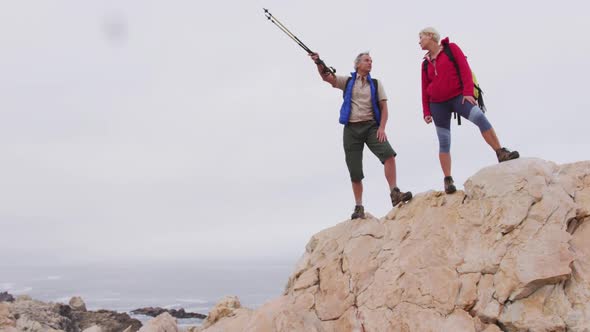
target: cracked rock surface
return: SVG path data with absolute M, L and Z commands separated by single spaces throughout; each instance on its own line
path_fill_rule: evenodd
M 224 331 L 420 331 L 590 331 L 590 161 L 561 165 L 539 159 L 520 159 L 484 168 L 466 181 L 464 190 L 451 195 L 433 191 L 420 194 L 407 204 L 393 209 L 388 215 L 380 219 L 349 220 L 313 235 L 288 282 L 284 294 L 255 310 L 237 308 L 202 330 L 207 332 Z

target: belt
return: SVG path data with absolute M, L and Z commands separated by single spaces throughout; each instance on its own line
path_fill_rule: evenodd
M 350 122 L 347 124 L 352 125 L 363 125 L 377 122 L 374 120 L 365 120 L 367 121 L 354 122 Z

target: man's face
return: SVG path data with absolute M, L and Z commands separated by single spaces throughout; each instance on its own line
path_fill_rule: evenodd
M 363 55 L 360 60 L 357 67 L 357 71 L 364 72 L 370 72 L 372 68 L 372 58 L 368 55 Z

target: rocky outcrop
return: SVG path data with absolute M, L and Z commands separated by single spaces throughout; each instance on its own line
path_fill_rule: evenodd
M 520 159 L 485 168 L 466 181 L 464 190 L 451 195 L 432 191 L 418 195 L 408 204 L 395 208 L 384 218 L 346 221 L 313 236 L 289 280 L 283 295 L 254 310 L 237 307 L 227 308 L 221 316 L 212 310 L 202 330 L 207 332 L 224 331 L 444 331 L 590 331 L 590 205 L 590 161 L 559 166 L 553 163 L 537 159 Z
M 16 331 L 16 317 L 10 312 L 10 308 L 8 303 L 4 303 L 0 302 L 0 331 L 4 331 L 9 332 Z
M 89 328 L 95 325 L 99 326 L 103 332 L 119 332 L 131 327 L 130 332 L 138 331 L 142 325 L 140 321 L 132 318 L 127 313 L 119 313 L 107 310 L 99 310 L 97 311 L 74 311 L 72 315 L 73 319 L 81 330 Z
M 177 332 L 179 331 L 177 326 L 176 319 L 168 313 L 163 313 L 155 318 L 150 320 L 147 324 L 140 329 L 139 332 Z
M 93 326 L 88 328 L 82 331 L 83 332 L 103 332 L 102 328 L 100 326 L 96 325 Z
M 77 305 L 84 302 L 81 299 L 74 301 L 75 310 L 69 305 L 54 303 L 46 303 L 30 299 L 30 297 L 22 296 L 12 303 L 4 302 L 0 304 L 0 331 L 5 332 L 14 331 L 41 332 L 61 331 L 68 332 L 77 332 L 89 329 L 93 332 L 92 328 L 96 326 L 103 332 L 119 332 L 128 329 L 128 332 L 133 332 L 138 331 L 141 327 L 141 322 L 135 319 L 130 318 L 127 314 L 104 310 L 94 311 L 86 311 L 84 306 Z
M 76 327 L 71 316 L 71 308 L 67 305 L 51 303 L 46 303 L 29 299 L 28 297 L 19 297 L 14 303 L 10 304 L 9 309 L 10 314 L 16 318 L 16 327 L 18 331 L 42 332 L 55 330 L 62 331 L 76 331 Z
M 10 294 L 6 292 L 0 292 L 0 302 L 14 302 L 15 300 L 15 298 Z
M 169 313 L 172 317 L 182 319 L 189 319 L 191 318 L 204 319 L 208 316 L 201 314 L 197 313 L 187 312 L 183 309 L 166 309 L 158 307 L 148 307 L 144 308 L 141 308 L 131 311 L 132 314 L 137 314 L 149 316 L 154 317 L 161 315 L 163 313 Z
M 69 306 L 73 309 L 71 310 L 80 311 L 87 311 L 85 303 L 81 297 L 72 297 L 69 302 Z
M 248 309 L 242 308 L 240 302 L 238 298 L 234 296 L 227 296 L 218 302 L 210 312 L 203 326 L 205 328 L 214 324 L 221 319 L 227 317 L 231 317 L 236 315 L 242 311 L 248 313 L 251 311 Z

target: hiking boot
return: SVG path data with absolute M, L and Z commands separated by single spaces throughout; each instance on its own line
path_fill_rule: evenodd
M 353 214 L 351 215 L 351 219 L 363 219 L 365 218 L 364 207 L 361 205 L 356 205 Z
M 496 153 L 498 160 L 499 163 L 506 161 L 515 159 L 519 158 L 519 154 L 518 151 L 511 151 L 503 147 L 503 148 L 496 150 Z
M 454 180 L 453 180 L 452 176 L 446 176 L 444 179 L 444 185 L 445 193 L 447 194 L 451 194 L 455 192 L 456 192 L 456 188 L 454 184 Z
M 390 195 L 391 200 L 393 207 L 397 206 L 400 202 L 406 202 L 412 199 L 412 193 L 410 192 L 401 192 L 398 187 L 394 187 L 391 192 Z

